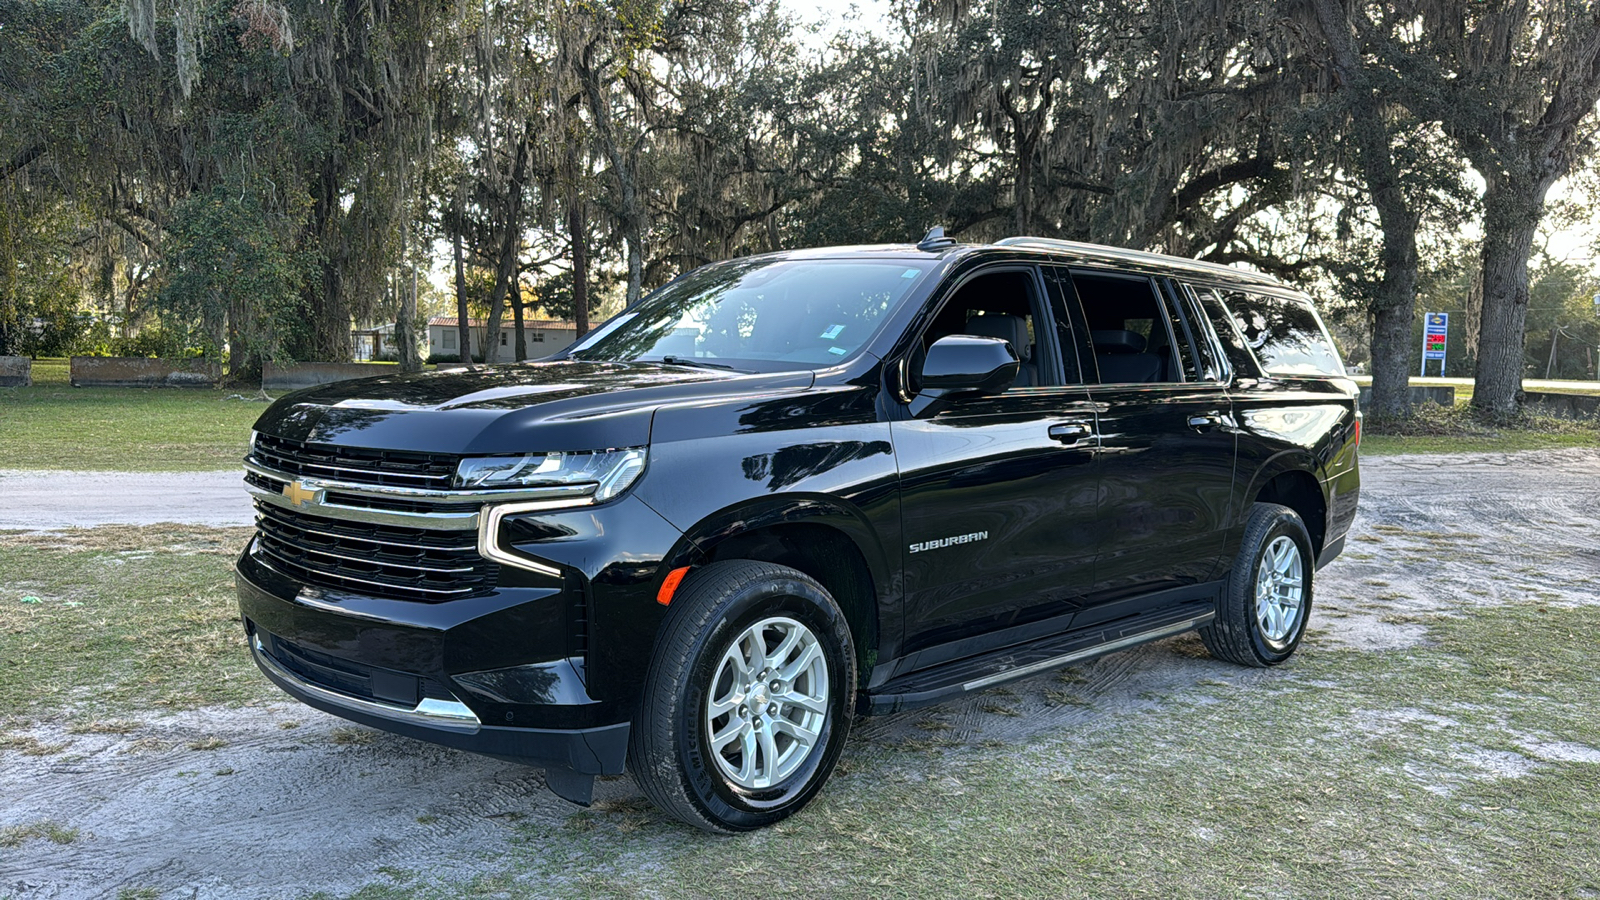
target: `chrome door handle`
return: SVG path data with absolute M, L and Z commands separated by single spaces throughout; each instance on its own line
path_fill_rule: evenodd
M 1220 426 L 1223 421 L 1222 417 L 1218 414 L 1212 413 L 1190 416 L 1187 420 L 1187 424 L 1192 428 L 1199 430 L 1208 430 Z
M 1093 434 L 1093 428 L 1085 423 L 1075 422 L 1073 423 L 1064 423 L 1050 426 L 1048 430 L 1049 437 L 1053 440 L 1069 445 L 1075 444 Z

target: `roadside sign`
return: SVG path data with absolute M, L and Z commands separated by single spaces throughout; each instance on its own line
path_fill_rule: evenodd
M 1449 313 L 1429 312 L 1425 314 L 1425 324 L 1423 338 L 1423 355 L 1421 375 L 1425 375 L 1428 361 L 1439 360 L 1440 376 L 1444 375 L 1447 348 Z

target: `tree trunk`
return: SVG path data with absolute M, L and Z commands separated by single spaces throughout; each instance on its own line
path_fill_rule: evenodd
M 1014 224 L 1018 235 L 1028 235 L 1032 233 L 1030 209 L 1032 188 L 1032 178 L 1031 153 L 1019 146 L 1017 152 L 1017 170 L 1015 184 Z
M 515 340 L 514 345 L 514 359 L 518 362 L 524 361 L 528 358 L 527 353 L 524 316 L 524 307 L 519 292 L 510 301 L 514 319 Z
M 569 229 L 572 252 L 572 275 L 573 318 L 575 325 L 575 339 L 582 339 L 589 330 L 588 314 L 587 261 L 586 238 L 582 199 L 575 196 L 569 211 Z
M 422 361 L 416 333 L 417 317 L 417 274 L 414 265 L 410 272 L 409 284 L 399 286 L 400 308 L 396 323 L 395 338 L 399 364 L 402 371 L 407 373 L 421 371 Z
M 639 301 L 642 291 L 642 267 L 644 235 L 647 230 L 647 217 L 638 193 L 633 160 L 620 144 L 611 120 L 611 108 L 586 50 L 578 64 L 577 69 L 602 147 L 618 185 L 621 207 L 624 240 L 627 246 L 628 279 L 625 306 L 630 309 Z
M 1412 266 L 1403 272 L 1386 271 L 1372 310 L 1371 366 L 1372 381 L 1368 412 L 1381 417 L 1400 417 L 1409 413 L 1411 405 L 1409 387 L 1412 329 L 1414 319 L 1416 270 L 1414 260 Z
M 1526 316 L 1529 302 L 1528 262 L 1535 233 L 1543 214 L 1544 199 L 1552 180 L 1535 176 L 1531 178 L 1505 177 L 1492 178 L 1484 197 L 1484 235 L 1481 259 L 1482 293 L 1478 348 L 1472 406 L 1480 413 L 1496 419 L 1514 414 L 1521 405 Z
M 1372 305 L 1372 377 L 1370 411 L 1379 416 L 1397 417 L 1409 414 L 1411 407 L 1409 384 L 1411 361 L 1411 344 L 1418 276 L 1418 253 L 1415 239 L 1420 216 L 1409 208 L 1391 174 L 1388 180 L 1378 179 L 1384 190 L 1372 189 L 1374 203 L 1379 209 L 1383 238 L 1382 256 L 1384 272 Z M 1382 167 L 1391 168 L 1386 141 L 1383 147 L 1362 150 L 1363 158 L 1370 152 L 1381 152 L 1384 156 Z M 1373 173 L 1369 172 L 1367 181 L 1372 185 Z
M 324 249 L 319 278 L 312 280 L 308 286 L 311 317 L 310 351 L 316 361 L 333 362 L 348 362 L 351 358 L 351 318 L 344 296 L 342 272 L 347 256 L 338 238 L 342 209 L 337 170 L 330 154 L 321 169 L 312 218 L 316 242 Z
M 1418 268 L 1416 237 L 1421 215 L 1409 205 L 1390 149 L 1391 138 L 1383 106 L 1367 81 L 1345 9 L 1337 0 L 1316 0 L 1315 11 L 1343 91 L 1348 98 L 1351 125 L 1350 136 L 1356 148 L 1360 170 L 1379 217 L 1383 236 L 1382 259 L 1385 270 L 1372 306 L 1372 388 L 1369 410 L 1379 416 L 1402 416 L 1410 412 L 1409 378 L 1411 328 L 1414 316 Z
M 469 366 L 473 363 L 470 343 L 470 322 L 465 280 L 461 231 L 459 217 L 452 236 L 456 295 L 457 302 L 460 357 L 462 363 Z
M 259 382 L 262 376 L 263 362 L 260 350 L 254 346 L 247 346 L 248 342 L 241 329 L 241 324 L 249 320 L 249 312 L 242 298 L 235 297 L 230 305 L 227 329 L 230 352 L 228 374 L 229 380 L 234 383 L 249 382 Z
M 520 303 L 520 289 L 516 282 L 517 263 L 520 250 L 521 226 L 524 189 L 533 125 L 529 120 L 519 141 L 508 187 L 509 195 L 506 202 L 495 282 L 491 295 L 484 350 L 484 363 L 498 362 L 500 329 L 505 301 L 511 291 L 518 295 L 511 303 Z

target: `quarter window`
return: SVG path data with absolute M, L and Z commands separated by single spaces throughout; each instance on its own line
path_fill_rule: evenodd
M 1197 364 L 1199 368 L 1199 380 L 1213 382 L 1223 380 L 1225 371 L 1222 350 L 1206 326 L 1207 317 L 1200 305 L 1200 291 L 1191 285 L 1173 283 L 1188 327 L 1188 335 L 1197 356 Z
M 1224 302 L 1247 345 L 1254 354 L 1265 372 L 1275 375 L 1316 375 L 1343 376 L 1345 372 L 1337 350 L 1309 300 L 1239 291 L 1229 291 L 1224 294 Z

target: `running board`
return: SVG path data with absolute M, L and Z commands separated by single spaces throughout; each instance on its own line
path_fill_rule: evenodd
M 892 680 L 870 694 L 863 694 L 859 709 L 865 715 L 881 715 L 938 703 L 962 693 L 982 690 L 1120 650 L 1185 633 L 1204 626 L 1215 618 L 1214 610 L 1208 602 L 1201 613 L 1194 608 L 1203 604 L 1192 604 L 1105 625 L 1092 630 L 1069 633 L 916 672 Z

